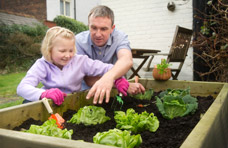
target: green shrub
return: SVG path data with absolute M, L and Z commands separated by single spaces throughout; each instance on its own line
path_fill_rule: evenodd
M 77 34 L 83 31 L 88 30 L 88 26 L 87 26 L 81 22 L 78 21 L 68 17 L 62 16 L 56 16 L 58 17 L 54 18 L 54 21 L 58 27 L 59 26 L 64 27 L 72 31 L 76 34 Z
M 9 26 L 5 25 L 0 25 L 0 56 L 3 57 L 0 62 L 0 73 L 6 73 L 23 71 L 27 71 L 36 60 L 37 59 L 41 57 L 40 49 L 41 43 L 42 40 L 45 35 L 46 31 L 48 28 L 46 26 L 38 25 L 34 27 L 23 25 L 13 25 Z
M 39 36 L 44 36 L 48 27 L 43 25 L 39 25 L 39 24 L 34 27 L 26 25 L 17 25 L 19 24 L 7 25 L 1 24 L 0 27 L 1 25 L 0 30 L 0 32 L 4 34 L 9 34 L 17 32 L 21 32 L 30 36 L 34 36 L 32 37 Z

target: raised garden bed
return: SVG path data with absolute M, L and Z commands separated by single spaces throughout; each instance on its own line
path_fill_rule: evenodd
M 194 115 L 188 115 L 188 116 L 171 120 L 164 119 L 159 112 L 155 104 L 155 100 L 154 95 L 151 101 L 146 100 L 137 100 L 131 97 L 127 97 L 123 98 L 124 104 L 121 110 L 125 111 L 129 108 L 133 108 L 136 112 L 140 113 L 146 110 L 149 113 L 153 112 L 157 116 L 160 123 L 158 130 L 154 133 L 147 131 L 140 133 L 142 138 L 143 142 L 140 146 L 140 148 L 158 147 L 163 148 L 171 147 L 175 148 L 180 147 L 186 138 L 212 103 L 213 103 L 214 99 L 212 96 L 204 97 L 197 96 L 198 104 L 198 109 Z M 106 123 L 94 126 L 85 126 L 82 124 L 78 125 L 70 123 L 66 123 L 65 126 L 68 130 L 73 129 L 75 133 L 71 136 L 73 140 L 83 140 L 87 142 L 93 142 L 93 136 L 98 132 L 103 132 L 115 128 L 116 124 L 114 118 L 113 120 L 114 115 L 114 111 L 111 107 L 112 101 L 107 104 L 98 105 L 102 107 L 106 110 L 106 116 L 111 117 L 111 120 L 106 122 Z M 26 120 L 23 124 L 13 130 L 29 129 L 31 124 L 41 125 L 43 123 L 40 121 L 34 120 L 30 119 Z M 74 110 L 68 110 L 63 114 L 63 118 L 67 120 L 71 120 L 70 119 L 76 111 Z M 146 104 L 149 105 L 143 108 L 136 106 L 139 104 Z M 116 110 L 120 109 L 120 107 L 116 105 Z
M 226 140 L 227 134 L 227 126 L 223 126 L 228 124 L 228 95 L 227 97 L 228 89 L 228 85 L 223 83 L 194 82 L 184 81 L 174 81 L 170 80 L 165 82 L 160 82 L 148 79 L 140 79 L 140 82 L 147 88 L 152 88 L 156 91 L 164 90 L 168 88 L 179 88 L 183 89 L 189 87 L 191 88 L 191 94 L 194 96 L 198 96 L 205 97 L 210 95 L 217 99 L 213 103 L 204 115 L 200 121 L 190 133 L 187 137 L 183 143 L 177 146 L 184 147 L 216 147 L 223 146 L 227 144 Z M 20 125 L 25 121 L 30 118 L 37 120 L 45 121 L 50 116 L 41 102 L 36 102 L 27 104 L 8 108 L 0 110 L 0 117 L 1 115 L 0 123 L 0 142 L 1 146 L 10 147 L 22 147 L 31 146 L 32 143 L 34 147 L 39 147 L 43 146 L 48 147 L 83 147 L 104 148 L 109 146 L 100 145 L 87 142 L 83 142 L 72 140 L 68 140 L 57 138 L 38 135 L 8 130 Z M 85 98 L 86 93 L 82 92 L 84 93 L 79 93 L 68 96 L 63 105 L 60 107 L 53 106 L 53 110 L 63 115 L 62 113 L 70 109 L 74 110 L 86 105 L 92 104 L 92 100 L 87 101 Z M 182 124 L 176 118 L 172 121 L 180 125 Z M 162 125 L 161 123 L 158 131 L 154 134 L 159 134 Z M 156 114 L 155 111 L 151 111 L 159 118 L 160 115 Z M 113 97 L 116 93 L 113 90 Z M 154 139 L 160 135 L 158 135 L 151 139 Z M 142 140 L 146 141 L 149 139 L 144 139 Z M 185 119 L 188 121 L 191 119 Z M 165 143 L 163 140 L 161 143 Z M 178 128 L 175 130 L 178 131 Z

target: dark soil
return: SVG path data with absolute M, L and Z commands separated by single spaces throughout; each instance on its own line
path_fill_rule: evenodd
M 181 145 L 187 137 L 198 122 L 199 122 L 201 114 L 204 114 L 213 102 L 214 98 L 211 96 L 205 97 L 201 97 L 197 96 L 198 102 L 198 109 L 194 115 L 190 115 L 180 118 L 175 118 L 171 120 L 164 119 L 158 111 L 156 106 L 154 97 L 151 101 L 143 100 L 145 101 L 133 99 L 135 98 L 127 97 L 123 98 L 124 102 L 122 109 L 122 111 L 126 111 L 129 108 L 133 108 L 136 112 L 140 113 L 146 110 L 146 111 L 150 113 L 154 113 L 157 117 L 160 123 L 158 130 L 154 133 L 147 131 L 140 133 L 143 141 L 139 148 L 148 148 L 152 147 L 165 148 L 176 148 L 181 146 Z M 81 124 L 77 125 L 69 123 L 66 123 L 65 126 L 68 130 L 72 128 L 74 132 L 71 139 L 78 140 L 83 140 L 87 142 L 93 142 L 93 136 L 98 132 L 103 132 L 115 128 L 116 124 L 114 120 L 114 111 L 111 107 L 112 103 L 112 98 L 110 103 L 106 104 L 98 105 L 103 107 L 106 111 L 107 116 L 111 117 L 111 120 L 103 124 L 94 126 L 85 126 Z M 15 128 L 14 130 L 20 130 L 21 128 L 28 129 L 31 124 L 36 124 L 41 126 L 42 122 L 33 120 L 34 119 L 30 119 L 26 121 L 20 126 Z M 76 111 L 69 110 L 62 115 L 65 120 L 70 120 L 70 119 Z M 138 104 L 151 104 L 144 108 L 137 107 Z M 119 107 L 117 104 L 116 111 Z

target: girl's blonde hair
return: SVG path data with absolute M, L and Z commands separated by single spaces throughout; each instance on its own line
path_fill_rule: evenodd
M 53 63 L 51 56 L 51 51 L 53 47 L 53 42 L 55 38 L 59 36 L 60 37 L 67 39 L 74 40 L 75 43 L 75 36 L 73 32 L 68 29 L 62 27 L 56 26 L 54 27 L 53 27 L 47 30 L 46 34 L 42 42 L 41 48 L 41 52 L 45 59 L 48 61 Z M 74 45 L 74 55 L 76 52 L 76 48 Z

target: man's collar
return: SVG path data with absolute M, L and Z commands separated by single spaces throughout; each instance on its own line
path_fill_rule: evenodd
M 110 47 L 112 43 L 112 34 L 111 34 L 105 46 L 109 45 Z

